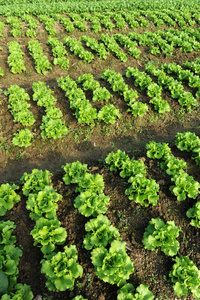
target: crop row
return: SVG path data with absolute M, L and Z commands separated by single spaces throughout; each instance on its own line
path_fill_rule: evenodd
M 199 5 L 198 1 L 192 1 L 184 0 L 180 3 L 175 0 L 173 0 L 169 3 L 170 2 L 155 2 L 151 0 L 148 0 L 144 3 L 138 0 L 133 3 L 133 2 L 129 0 L 125 0 L 119 3 L 117 0 L 113 0 L 111 6 L 109 1 L 101 0 L 96 3 L 89 1 L 86 3 L 79 1 L 69 2 L 63 1 L 55 2 L 48 1 L 44 3 L 38 2 L 38 0 L 33 1 L 19 0 L 10 0 L 9 2 L 2 0 L 0 8 L 1 15 L 6 16 L 14 15 L 19 16 L 26 14 L 32 14 L 36 15 L 43 14 L 52 15 L 52 13 L 56 13 L 75 12 L 75 13 L 90 12 L 120 11 L 135 10 L 173 10 L 183 10 L 187 15 L 188 11 L 196 12 L 196 10 L 199 10 Z M 40 6 L 37 4 L 40 3 Z
M 126 282 L 134 271 L 134 263 L 126 253 L 126 243 L 122 241 L 118 229 L 113 226 L 105 214 L 111 198 L 103 193 L 104 185 L 103 177 L 99 174 L 91 174 L 86 165 L 77 161 L 62 166 L 64 173 L 63 180 L 66 185 L 76 184 L 74 206 L 86 218 L 90 217 L 85 226 L 86 233 L 83 237 L 83 245 L 90 253 L 96 275 L 105 282 L 119 287 L 117 299 L 121 300 L 128 296 L 134 300 L 140 297 L 147 297 L 153 300 L 154 296 L 147 285 L 142 284 L 135 289 L 132 284 Z M 27 197 L 26 208 L 30 211 L 30 218 L 37 223 L 31 232 L 34 240 L 34 246 L 39 246 L 44 257 L 41 261 L 41 271 L 47 278 L 46 286 L 51 291 L 63 291 L 74 288 L 75 279 L 82 276 L 83 271 L 77 260 L 76 245 L 64 246 L 67 234 L 56 217 L 56 213 L 58 206 L 57 202 L 63 199 L 51 185 L 52 174 L 48 171 L 33 169 L 30 174 L 25 173 L 21 178 L 23 196 Z M 178 296 L 193 294 L 194 298 L 199 299 L 200 272 L 193 262 L 186 256 L 181 256 L 178 252 L 180 245 L 176 239 L 182 229 L 176 226 L 173 220 L 165 222 L 159 218 L 152 218 L 144 231 L 142 241 L 145 249 L 156 251 L 160 249 L 175 262 L 169 273 L 174 292 Z M 108 154 L 105 161 L 109 165 L 110 171 L 118 172 L 122 178 L 127 179 L 130 186 L 125 192 L 129 199 L 136 202 L 145 207 L 157 205 L 159 185 L 154 180 L 146 177 L 147 173 L 145 164 L 141 159 L 137 160 L 130 157 L 120 150 Z M 187 167 L 185 162 L 174 157 L 169 146 L 165 143 L 156 143 L 152 141 L 147 146 L 147 157 L 159 160 L 159 166 L 170 176 L 175 185 L 170 187 L 170 191 L 177 196 L 177 201 L 182 201 L 189 197 L 195 199 L 199 193 L 200 184 L 192 179 L 185 171 Z M 1 216 L 5 215 L 8 209 L 12 209 L 15 203 L 21 200 L 15 191 L 18 187 L 14 185 L 4 184 L 0 188 L 1 199 L 2 199 L 0 208 Z M 18 294 L 26 291 L 27 297 L 22 300 L 34 298 L 29 287 L 25 285 L 16 285 L 11 281 L 5 265 L 0 268 L 2 278 L 9 280 L 2 293 L 6 294 L 0 299 L 11 299 L 6 297 L 13 295 L 13 287 Z M 175 143 L 179 149 L 192 152 L 200 148 L 199 137 L 190 132 L 177 134 Z M 7 244 L 0 249 L 1 255 L 5 248 L 13 247 L 16 240 L 12 235 L 13 225 L 8 221 L 0 224 L 1 244 Z M 200 227 L 199 201 L 187 211 L 187 217 L 191 218 L 191 226 Z M 185 186 L 182 178 L 180 186 L 176 179 L 186 177 Z M 64 252 L 58 251 L 57 245 L 64 247 Z M 20 253 L 15 264 L 18 265 Z M 69 261 L 74 262 L 69 265 Z
M 180 245 L 176 239 L 182 229 L 177 227 L 173 221 L 167 221 L 166 225 L 161 218 L 152 218 L 144 232 L 142 242 L 144 246 L 147 250 L 153 250 L 157 251 L 157 246 L 168 256 L 176 256 L 172 260 L 175 262 L 169 274 L 170 277 L 173 284 L 174 293 L 179 296 L 187 295 L 191 293 L 195 299 L 199 299 L 199 287 L 200 283 L 199 278 L 200 272 L 193 262 L 186 256 L 180 256 L 178 252 Z M 124 193 L 128 195 L 132 193 L 129 199 L 139 203 L 143 206 L 147 206 L 150 204 L 155 205 L 157 204 L 156 193 L 156 183 L 149 185 L 147 182 L 154 179 L 147 179 L 145 182 L 145 170 L 143 160 L 138 160 L 130 159 L 129 156 L 120 150 L 116 150 L 118 151 L 109 153 L 105 160 L 105 162 L 109 164 L 111 171 L 120 172 L 120 176 L 123 178 L 129 177 L 128 182 L 132 184 Z M 196 199 L 200 189 L 200 183 L 194 181 L 193 177 L 188 175 L 184 170 L 188 167 L 185 162 L 176 158 L 172 155 L 170 147 L 165 143 L 156 143 L 153 141 L 146 145 L 147 151 L 147 157 L 160 160 L 159 165 L 170 176 L 175 185 L 170 187 L 170 191 L 176 195 L 178 201 L 182 201 L 186 199 L 186 197 Z M 199 227 L 199 209 L 200 205 L 198 201 L 194 206 L 187 211 L 186 216 L 192 219 L 190 224 L 193 226 Z M 194 133 L 186 132 L 182 134 L 178 132 L 175 144 L 180 145 L 181 141 L 183 145 L 188 142 L 189 146 L 191 137 L 195 138 L 199 143 L 199 139 Z M 143 182 L 137 179 L 143 178 Z M 195 147 L 200 148 L 199 144 Z M 191 277 L 191 271 L 193 274 Z
M 141 51 L 138 46 L 140 45 L 149 47 L 149 52 L 155 55 L 159 55 L 161 52 L 168 56 L 173 54 L 175 48 L 179 48 L 183 52 L 187 52 L 198 51 L 200 48 L 200 43 L 197 41 L 200 37 L 200 33 L 199 29 L 185 28 L 187 29 L 181 30 L 169 29 L 164 32 L 163 31 L 151 32 L 148 31 L 141 34 L 134 32 L 127 33 L 127 35 L 121 34 L 110 35 L 108 34 L 101 34 L 98 40 L 92 37 L 84 35 L 78 39 L 69 36 L 65 37 L 62 42 L 57 39 L 50 36 L 47 40 L 47 44 L 50 45 L 52 55 L 54 56 L 53 65 L 59 65 L 63 69 L 68 69 L 69 61 L 66 57 L 68 53 L 63 43 L 63 41 L 72 53 L 73 53 L 86 63 L 91 63 L 95 54 L 101 59 L 106 59 L 110 53 L 119 59 L 120 61 L 125 62 L 128 60 L 128 54 L 135 58 L 140 58 Z M 27 48 L 35 63 L 35 70 L 39 73 L 45 75 L 47 71 L 52 69 L 52 66 L 44 52 L 43 48 L 38 40 L 29 40 Z M 25 55 L 17 41 L 14 41 L 7 44 L 10 54 L 8 55 L 7 62 L 11 72 L 15 74 L 19 74 L 26 71 L 25 64 L 23 57 Z M 0 66 L 0 76 L 4 75 L 2 68 Z M 3 50 L 1 46 L 0 50 Z
M 169 91 L 173 99 L 177 99 L 179 104 L 190 112 L 195 108 L 199 106 L 197 99 L 199 99 L 200 81 L 199 77 L 191 71 L 173 63 L 161 65 L 161 69 L 155 63 L 151 62 L 145 65 L 145 70 L 149 73 L 157 78 L 157 83 L 145 72 L 140 71 L 138 68 L 128 67 L 126 71 L 126 77 L 133 79 L 133 85 L 139 88 L 141 93 L 145 90 L 146 96 L 150 98 L 149 103 L 153 105 L 154 110 L 160 114 L 167 114 L 171 109 L 169 104 L 166 100 L 162 99 L 164 90 L 165 89 Z M 88 73 L 78 77 L 76 81 L 68 76 L 64 78 L 62 77 L 57 80 L 59 86 L 65 93 L 66 98 L 69 100 L 70 108 L 75 111 L 74 114 L 79 124 L 84 124 L 89 125 L 93 128 L 96 122 L 103 122 L 107 124 L 114 124 L 121 115 L 120 111 L 113 104 L 109 103 L 105 105 L 105 102 L 109 102 L 113 95 L 95 79 L 92 74 Z M 42 139 L 49 138 L 57 139 L 71 132 L 64 124 L 62 111 L 54 106 L 57 100 L 53 96 L 53 91 L 49 89 L 45 82 L 38 81 L 33 84 L 33 101 L 37 101 L 37 105 L 45 108 L 45 113 L 42 118 L 42 123 L 40 127 Z M 134 117 L 143 116 L 149 109 L 148 104 L 137 100 L 139 96 L 138 92 L 125 83 L 125 79 L 120 73 L 107 69 L 101 74 L 101 78 L 109 83 L 112 90 L 122 96 L 128 107 L 127 112 L 131 112 Z M 10 110 L 15 122 L 21 123 L 24 127 L 34 125 L 35 119 L 32 112 L 28 109 L 31 105 L 26 102 L 30 99 L 30 95 L 26 93 L 24 89 L 16 85 L 12 85 L 4 93 L 8 98 Z M 15 137 L 13 143 L 21 147 L 26 147 L 30 145 L 33 135 L 28 128 L 18 132 Z M 170 73 L 174 73 L 178 72 L 178 79 L 187 81 L 191 88 L 197 89 L 196 95 L 197 100 L 191 92 L 185 91 L 182 82 L 177 80 L 173 77 L 166 74 L 164 70 Z M 89 89 L 92 93 L 92 102 L 96 101 L 100 102 L 104 105 L 97 111 L 86 97 L 85 93 Z M 193 65 L 199 62 L 196 60 Z M 82 84 L 82 88 L 77 86 Z M 183 64 L 187 66 L 188 62 Z
M 1 261 L 0 266 L 0 277 L 1 281 L 0 286 L 0 295 L 2 300 L 14 299 L 13 297 L 20 299 L 25 299 L 29 300 L 33 299 L 33 294 L 30 289 L 30 286 L 25 284 L 17 283 L 18 275 L 19 274 L 18 265 L 20 258 L 22 255 L 22 250 L 18 247 L 15 246 L 16 241 L 16 237 L 12 233 L 16 226 L 11 220 L 5 221 L 1 220 L 0 223 L 0 257 Z M 11 185 L 7 183 L 1 185 L 0 188 L 1 203 L 0 204 L 0 216 L 4 216 L 8 210 L 11 210 L 14 206 L 15 203 L 19 202 L 22 198 L 14 191 L 20 187 L 14 184 Z
M 24 15 L 20 18 L 12 16 L 7 17 L 5 21 L 1 20 L 1 24 L 10 24 L 12 28 L 10 33 L 15 37 L 21 35 L 22 21 L 25 22 L 28 27 L 26 34 L 28 36 L 35 36 L 35 32 L 40 22 L 45 24 L 45 30 L 51 35 L 56 35 L 57 33 L 54 28 L 57 20 L 64 26 L 64 27 L 67 32 L 72 32 L 76 28 L 81 31 L 86 31 L 90 28 L 95 34 L 103 29 L 110 30 L 117 28 L 122 29 L 128 26 L 132 28 L 147 27 L 152 23 L 157 27 L 162 27 L 163 25 L 184 27 L 188 25 L 193 26 L 200 23 L 200 12 L 181 11 L 179 12 L 171 10 L 161 11 L 139 11 L 117 12 L 106 12 L 102 13 L 94 12 L 93 14 L 89 13 L 83 13 L 79 14 L 75 13 L 70 13 L 67 15 L 57 14 L 53 14 L 50 16 L 38 14 L 37 18 L 29 15 Z M 2 32 L 3 25 L 1 25 L 1 30 Z

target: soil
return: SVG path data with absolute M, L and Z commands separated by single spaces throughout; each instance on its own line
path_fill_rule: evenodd
M 157 299 L 194 299 L 191 295 L 180 298 L 174 294 L 168 275 L 173 263 L 172 259 L 159 250 L 158 252 L 146 250 L 142 243 L 143 233 L 151 218 L 160 217 L 165 221 L 172 220 L 182 229 L 178 238 L 180 245 L 179 255 L 187 255 L 196 265 L 200 270 L 200 250 L 199 229 L 190 226 L 190 219 L 186 217 L 186 211 L 199 200 L 199 196 L 195 200 L 187 198 L 184 202 L 177 201 L 175 196 L 169 190 L 171 183 L 170 178 L 163 173 L 155 161 L 147 158 L 145 146 L 151 140 L 168 143 L 176 157 L 184 159 L 187 163 L 188 168 L 187 172 L 200 182 L 199 168 L 191 158 L 189 153 L 179 151 L 174 144 L 175 137 L 177 132 L 191 131 L 200 136 L 200 129 L 199 108 L 189 113 L 185 112 L 176 101 L 172 99 L 167 91 L 163 94 L 163 99 L 167 100 L 171 107 L 171 112 L 163 115 L 158 115 L 148 103 L 149 110 L 144 117 L 135 118 L 131 114 L 126 112 L 128 108 L 122 97 L 111 91 L 110 87 L 100 76 L 104 69 L 108 68 L 125 75 L 126 68 L 130 66 L 137 67 L 143 72 L 145 63 L 152 60 L 162 62 L 175 62 L 181 64 L 187 60 L 191 61 L 200 56 L 199 52 L 183 53 L 178 48 L 170 58 L 162 54 L 156 57 L 148 53 L 148 47 L 139 47 L 142 52 L 140 59 L 135 59 L 128 54 L 128 61 L 123 63 L 111 54 L 106 60 L 99 59 L 95 54 L 95 59 L 91 64 L 86 64 L 74 55 L 68 48 L 69 70 L 65 71 L 56 66 L 44 76 L 35 72 L 33 60 L 28 51 L 27 45 L 30 38 L 26 37 L 26 25 L 23 21 L 22 36 L 15 38 L 10 35 L 10 25 L 6 24 L 0 43 L 1 48 L 0 65 L 3 69 L 5 74 L 0 80 L 0 92 L 6 90 L 12 83 L 24 88 L 31 98 L 30 103 L 36 122 L 29 128 L 34 134 L 32 146 L 21 149 L 11 143 L 13 135 L 18 129 L 23 128 L 19 123 L 14 123 L 13 118 L 8 108 L 8 99 L 4 93 L 0 93 L 1 108 L 0 113 L 0 183 L 13 182 L 20 186 L 19 193 L 22 199 L 1 219 L 14 221 L 16 225 L 14 232 L 17 238 L 17 246 L 21 245 L 23 249 L 23 255 L 20 260 L 18 282 L 30 285 L 35 297 L 41 295 L 43 299 L 59 300 L 64 299 L 70 299 L 80 294 L 89 300 L 116 299 L 118 288 L 99 280 L 92 265 L 89 251 L 83 248 L 83 240 L 85 233 L 85 223 L 89 220 L 78 213 L 74 207 L 73 202 L 76 196 L 75 185 L 66 186 L 62 179 L 64 173 L 61 166 L 78 160 L 87 164 L 92 174 L 102 174 L 105 185 L 104 193 L 110 197 L 110 204 L 106 213 L 112 224 L 119 229 L 122 239 L 127 244 L 127 252 L 134 264 L 135 270 L 128 281 L 136 287 L 140 284 L 147 284 Z M 73 291 L 57 292 L 49 292 L 45 285 L 45 276 L 40 272 L 41 266 L 40 262 L 43 257 L 39 247 L 33 246 L 33 240 L 30 232 L 36 224 L 29 218 L 29 212 L 26 208 L 26 200 L 21 191 L 20 179 L 24 172 L 30 173 L 33 168 L 47 169 L 53 173 L 52 180 L 52 185 L 63 196 L 63 201 L 59 202 L 57 216 L 67 233 L 67 239 L 65 245 L 76 245 L 78 252 L 78 260 L 84 270 L 82 278 L 77 279 Z M 120 111 L 122 117 L 113 126 L 97 122 L 93 129 L 87 125 L 78 125 L 65 95 L 58 86 L 57 81 L 58 77 L 70 75 L 75 81 L 83 73 L 90 73 L 114 95 L 111 101 Z M 134 202 L 129 200 L 125 193 L 128 183 L 117 174 L 110 172 L 104 160 L 108 153 L 120 149 L 136 159 L 142 159 L 147 167 L 147 177 L 155 179 L 160 186 L 159 199 L 157 206 L 145 208 Z M 43 140 L 40 135 L 40 128 L 42 117 L 44 111 L 32 100 L 32 84 L 40 80 L 46 82 L 54 92 L 54 96 L 57 100 L 56 106 L 62 110 L 66 125 L 70 127 L 70 134 L 58 140 L 47 139 Z M 14 40 L 18 41 L 24 53 L 26 72 L 22 74 L 12 74 L 7 64 L 8 50 L 7 43 Z M 46 43 L 48 35 L 44 28 L 44 24 L 40 23 L 37 30 L 37 38 L 43 46 L 44 51 L 52 64 L 53 58 L 50 47 Z M 100 34 L 95 34 L 91 31 L 88 22 L 88 32 L 81 32 L 76 30 L 69 35 L 77 39 L 84 34 L 94 37 L 98 39 Z M 67 34 L 62 25 L 57 22 L 56 26 L 57 36 L 61 42 Z M 101 32 L 113 34 L 117 32 L 126 33 L 134 30 L 128 27 L 122 30 L 115 29 L 109 32 L 104 27 Z M 133 31 L 141 32 L 148 30 L 154 31 L 158 29 L 151 21 L 148 28 L 138 28 Z M 141 102 L 149 103 L 149 98 L 136 87 Z M 133 81 L 123 76 L 129 87 L 135 88 Z M 87 99 L 92 103 L 90 93 L 86 92 Z M 102 102 L 98 105 L 94 104 L 97 109 L 106 104 Z M 185 86 L 185 90 L 189 90 L 195 95 L 195 91 Z M 164 26 L 159 29 L 163 30 L 168 27 Z

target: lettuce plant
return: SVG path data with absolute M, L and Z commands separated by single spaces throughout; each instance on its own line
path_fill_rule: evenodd
M 0 187 L 0 200 L 1 198 L 0 205 L 0 216 L 4 216 L 8 210 L 12 209 L 14 205 L 14 203 L 19 202 L 21 198 L 20 197 L 15 191 L 15 190 L 19 188 L 16 184 L 11 185 L 8 183 L 5 184 L 2 184 Z
M 195 133 L 189 132 L 185 132 L 181 133 L 177 133 L 175 143 L 178 149 L 179 149 L 182 151 L 192 152 L 192 159 L 194 159 L 197 164 L 200 165 L 200 139 Z
M 8 279 L 4 272 L 0 271 L 0 296 L 3 294 L 5 294 L 7 290 L 8 286 Z
M 195 226 L 200 228 L 200 201 L 197 201 L 193 207 L 189 209 L 188 210 L 186 213 L 187 217 L 192 219 L 190 223 L 190 225 Z
M 108 205 L 110 201 L 110 197 L 102 193 L 98 194 L 91 189 L 85 191 L 80 193 L 75 199 L 74 207 L 78 209 L 78 211 L 86 217 L 92 216 L 96 217 L 97 215 L 102 213 L 103 215 L 107 210 L 106 204 L 107 205 Z
M 98 56 L 102 59 L 106 59 L 109 54 L 109 53 L 106 49 L 104 45 L 105 44 L 100 43 L 94 38 L 84 35 L 80 37 L 80 40 L 85 42 L 87 47 L 88 47 L 95 51 Z M 91 26 L 93 29 L 94 32 L 94 27 L 96 24 L 96 30 L 101 30 L 100 22 L 99 24 L 99 28 L 96 22 L 94 25 L 94 21 L 97 19 L 94 17 L 92 17 L 91 20 Z
M 40 244 L 41 244 L 41 250 L 44 255 L 47 255 L 54 251 L 56 247 L 56 243 L 58 245 L 62 245 L 66 240 L 67 234 L 66 230 L 62 227 L 60 227 L 60 223 L 58 219 L 54 217 L 54 219 L 46 219 L 42 217 L 36 221 L 36 224 L 34 228 L 31 232 L 32 237 L 33 235 L 34 242 L 34 246 Z
M 176 174 L 171 180 L 176 184 L 171 186 L 170 187 L 170 191 L 176 196 L 178 201 L 182 201 L 186 199 L 186 197 L 196 199 L 199 193 L 200 189 L 200 183 L 196 181 L 195 181 L 193 177 L 184 172 L 185 173 Z
M 80 41 L 79 41 L 72 37 L 68 36 L 63 39 L 63 41 L 68 45 L 66 46 L 70 47 L 70 51 L 74 52 L 74 54 L 79 56 L 85 63 L 89 63 L 94 59 L 94 55 L 90 52 L 85 50 Z
M 99 120 L 103 120 L 106 124 L 114 124 L 116 121 L 116 117 L 121 118 L 121 114 L 119 113 L 119 109 L 116 109 L 115 106 L 109 103 L 108 105 L 102 107 L 98 113 L 97 117 Z
M 71 245 L 70 247 L 65 246 L 63 252 L 59 252 L 53 255 L 53 254 L 48 258 L 45 260 L 44 258 L 41 262 L 42 265 L 41 272 L 45 274 L 47 278 L 46 284 L 47 288 L 51 291 L 64 291 L 68 289 L 73 290 L 74 286 L 74 282 L 76 278 L 81 277 L 83 273 L 83 269 L 82 268 L 77 262 L 77 257 L 78 259 L 76 247 L 75 245 Z
M 91 255 L 91 259 L 93 264 L 95 268 L 95 271 L 99 278 L 100 279 L 111 284 L 116 284 L 119 286 L 125 281 L 129 279 L 130 275 L 134 272 L 133 262 L 130 259 L 126 252 L 125 247 L 126 243 L 120 241 L 114 240 L 111 244 L 109 249 L 103 247 L 99 247 L 92 250 Z
M 81 178 L 82 178 L 83 174 L 84 174 L 88 171 L 87 166 L 87 164 L 82 164 L 81 162 L 77 161 L 76 162 L 70 163 L 66 163 L 66 165 L 63 165 L 62 168 L 64 169 L 65 173 L 64 177 L 63 175 L 63 180 L 65 183 L 67 185 L 71 183 L 78 183 Z
M 146 207 L 150 205 L 154 206 L 156 205 L 159 198 L 158 192 L 159 190 L 159 186 L 156 182 L 155 180 L 146 178 L 143 174 L 138 174 L 134 177 L 130 177 L 128 181 L 131 185 L 125 192 L 126 195 L 129 195 L 129 199 L 141 204 L 141 205 Z
M 85 237 L 83 241 L 84 246 L 87 250 L 91 250 L 92 248 L 101 247 L 101 246 L 105 247 L 109 244 L 115 239 L 120 239 L 120 234 L 118 230 L 118 229 L 111 225 L 111 223 L 109 219 L 105 216 L 101 214 L 100 213 L 97 217 L 90 220 L 85 224 L 85 230 L 88 232 Z
M 33 133 L 28 129 L 21 129 L 20 131 L 19 129 L 17 133 L 14 133 L 14 138 L 13 136 L 12 143 L 15 145 L 21 147 L 27 147 L 31 145 L 32 143 L 31 144 L 31 140 L 33 137 Z
M 16 248 L 14 244 L 9 244 L 11 245 L 5 245 L 0 251 L 0 270 L 4 272 L 4 273 L 8 278 L 9 282 L 9 286 L 8 289 L 11 290 L 12 290 L 14 285 L 16 284 L 17 278 L 19 272 L 18 267 L 17 268 L 19 261 L 21 255 L 22 257 L 22 250 L 17 247 Z
M 63 120 L 62 120 L 58 118 L 53 118 L 50 114 L 48 115 L 44 115 L 42 118 L 42 124 L 40 127 L 41 133 L 41 137 L 44 139 L 48 137 L 49 138 L 53 138 L 54 140 L 60 138 L 64 135 L 67 135 L 69 132 L 69 128 L 66 127 Z
M 191 260 L 186 256 L 182 256 L 178 257 L 178 255 L 173 261 L 175 262 L 169 274 L 169 276 L 171 279 L 172 283 L 174 283 L 173 288 L 174 292 L 177 296 L 181 296 L 188 295 L 192 292 L 192 296 L 196 299 L 200 299 L 200 292 L 199 288 L 200 284 L 200 271 L 196 266 L 192 260 Z
M 127 57 L 126 55 L 121 49 L 115 40 L 113 36 L 110 36 L 107 34 L 102 33 L 100 36 L 100 40 L 103 41 L 107 48 L 111 53 L 116 55 L 117 58 L 121 61 L 125 62 L 127 61 Z M 114 25 L 113 23 L 110 24 Z
M 92 193 L 97 193 L 101 194 L 103 192 L 104 186 L 103 176 L 99 174 L 95 174 L 95 175 L 88 173 L 84 173 L 82 177 L 80 179 L 78 183 L 78 187 L 76 188 L 76 192 L 82 192 L 89 191 L 87 190 L 94 192 Z
M 147 110 L 148 112 L 148 107 L 146 103 L 139 102 L 135 102 L 133 103 L 129 103 L 129 107 L 131 107 L 127 109 L 127 113 L 128 112 L 130 111 L 135 117 L 139 116 L 143 116 L 146 112 Z
M 71 300 L 88 300 L 82 296 L 82 295 L 78 295 Z
M 183 201 L 187 197 L 195 199 L 199 193 L 200 185 L 198 182 L 193 179 L 193 177 L 188 175 L 183 169 L 187 169 L 187 165 L 185 161 L 181 159 L 178 159 L 172 155 L 170 147 L 165 143 L 156 143 L 153 141 L 146 145 L 147 150 L 147 156 L 151 158 L 162 159 L 163 161 L 159 164 L 162 169 L 171 177 L 171 181 L 174 182 L 174 185 L 170 186 L 170 191 L 176 196 L 178 201 Z
M 52 219 L 56 216 L 56 211 L 58 207 L 56 202 L 62 200 L 62 196 L 56 192 L 54 188 L 53 187 L 49 185 L 50 186 L 45 186 L 42 190 L 37 193 L 33 194 L 30 194 L 26 203 L 26 209 L 31 210 L 30 217 L 31 219 L 36 221 L 37 220 L 42 217 L 49 218 L 47 219 Z
M 165 157 L 169 154 L 169 155 L 171 154 L 171 150 L 167 143 L 156 143 L 155 141 L 151 141 L 146 145 L 147 153 L 147 157 L 155 159 L 161 159 Z
M 179 242 L 175 239 L 179 236 L 179 231 L 181 231 L 181 229 L 176 226 L 175 227 L 174 221 L 168 221 L 167 220 L 166 225 L 163 220 L 159 218 L 152 218 L 149 222 L 149 224 L 145 230 L 142 241 L 145 248 L 145 249 L 149 250 L 153 250 L 157 251 L 156 249 L 157 247 L 161 247 L 161 251 L 162 251 L 168 256 L 172 256 L 176 255 L 180 247 L 180 246 Z
M 20 74 L 24 71 L 26 71 L 26 69 L 24 63 L 23 57 L 24 53 L 22 51 L 20 46 L 18 42 L 14 41 L 7 43 L 7 45 L 9 49 L 10 54 L 8 57 L 7 61 L 11 69 L 10 71 L 15 74 L 17 73 Z
M 142 174 L 145 175 L 146 173 L 146 166 L 145 166 L 143 161 L 142 160 L 136 161 L 138 160 L 134 160 L 134 158 L 130 159 L 131 158 L 119 149 L 115 152 L 110 152 L 107 156 L 105 160 L 106 163 L 110 165 L 110 171 L 115 171 L 116 173 L 119 169 L 120 171 L 120 175 L 122 178 L 134 176 L 138 174 Z
M 122 165 L 120 175 L 122 178 L 134 176 L 138 174 L 140 174 L 145 176 L 146 174 L 146 167 L 143 161 L 142 160 L 138 160 L 130 159 L 128 156 L 128 159 L 123 162 Z
M 2 221 L 4 220 L 0 221 L 0 251 L 4 246 L 5 245 L 14 244 L 16 241 L 16 237 L 12 235 L 13 230 L 17 227 L 16 226 L 13 221 L 7 220 L 9 221 Z
M 149 97 L 153 98 L 149 101 L 154 105 L 155 110 L 161 113 L 169 112 L 170 111 L 170 107 L 167 101 L 163 100 L 161 97 L 162 91 L 162 87 L 157 84 L 158 83 L 152 82 L 152 81 L 151 77 L 144 72 L 139 71 L 137 68 L 129 67 L 128 66 L 126 73 L 126 77 L 130 77 L 133 76 L 135 80 L 135 84 L 136 86 L 139 85 L 141 89 L 142 90 L 146 90 L 146 93 Z
M 187 151 L 189 152 L 194 149 L 200 146 L 200 139 L 195 133 L 189 132 L 184 132 L 182 133 L 178 133 L 176 134 L 176 138 L 175 143 L 179 150 L 180 149 L 182 151 Z
M 38 40 L 31 39 L 28 43 L 28 48 L 30 52 L 30 54 L 33 58 L 35 62 L 35 68 L 38 73 L 45 75 L 47 72 L 47 70 L 51 70 L 52 68 L 52 67 L 46 55 L 44 55 L 42 46 L 40 44 Z
M 108 102 L 111 96 L 110 92 L 104 87 L 100 87 L 96 88 L 93 92 L 92 102 L 93 100 L 93 102 L 98 101 L 104 101 Z
M 22 124 L 24 126 L 32 126 L 35 121 L 34 117 L 32 112 L 27 109 L 30 107 L 30 104 L 26 101 L 31 99 L 28 93 L 26 93 L 24 89 L 19 87 L 19 86 L 15 84 L 10 86 L 7 91 L 3 92 L 6 96 L 10 95 L 9 96 L 8 100 L 10 104 L 9 103 L 8 107 L 11 111 L 11 115 L 12 114 L 14 118 L 14 122 L 18 122 Z
M 119 149 L 115 152 L 113 152 L 113 151 L 108 154 L 105 160 L 106 163 L 110 165 L 110 171 L 114 171 L 116 172 L 119 170 L 117 169 L 122 169 L 123 163 L 129 159 L 128 155 L 127 155 Z
M 50 88 L 49 90 L 48 87 L 45 82 L 37 81 L 39 82 L 33 82 L 32 87 L 34 93 L 33 94 L 33 100 L 36 101 L 37 101 L 37 105 L 40 106 L 47 108 L 50 107 L 54 107 L 57 100 L 53 97 L 53 92 Z
M 29 174 L 25 172 L 21 178 L 22 179 L 20 179 L 23 184 L 23 186 L 22 190 L 24 195 L 27 196 L 31 193 L 37 193 L 42 190 L 43 190 L 45 186 L 49 185 L 51 182 L 50 176 L 52 175 L 50 171 L 46 170 L 44 171 L 36 169 L 32 169 L 32 172 Z
M 148 285 L 144 284 L 140 284 L 135 290 L 134 286 L 130 283 L 126 283 L 125 285 L 121 287 L 118 291 L 117 300 L 154 300 L 154 296 L 152 292 L 149 289 Z
M 32 300 L 34 297 L 29 285 L 18 283 L 17 283 L 9 294 L 4 294 L 1 298 L 1 300 Z

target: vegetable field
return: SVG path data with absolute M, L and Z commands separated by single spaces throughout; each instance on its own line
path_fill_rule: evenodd
M 181 299 L 200 299 L 200 144 L 200 17 L 199 2 L 172 1 L 168 3 L 153 1 L 140 2 L 127 0 L 120 4 L 115 1 L 84 2 L 80 1 L 69 2 L 11 1 L 0 1 L 0 218 L 0 299 L 5 300 L 13 299 L 36 300 L 86 299 L 90 300 Z

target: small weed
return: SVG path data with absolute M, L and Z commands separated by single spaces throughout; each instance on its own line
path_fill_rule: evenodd
M 123 230 L 125 233 L 128 229 L 127 224 L 128 226 L 128 219 L 132 218 L 131 217 L 125 218 L 124 214 L 120 211 L 118 211 L 119 224 L 118 227 L 119 229 L 123 228 Z
M 112 148 L 116 147 L 115 146 L 114 142 L 110 142 Z
M 158 120 L 159 116 L 159 114 L 154 115 L 152 114 L 151 118 L 150 116 L 149 122 L 154 122 Z
M 74 140 L 76 143 L 80 143 L 79 134 L 75 132 L 74 135 Z
M 77 280 L 76 286 L 81 289 L 82 287 L 82 283 L 78 281 Z
M 155 275 L 153 274 L 151 275 L 151 279 L 149 279 L 155 283 L 157 283 L 156 278 L 155 280 Z
M 88 287 L 92 287 L 92 274 L 88 273 L 87 274 L 87 279 L 86 277 L 87 285 Z
M 183 233 L 183 237 L 182 244 L 183 246 L 185 244 L 187 240 L 185 234 L 186 233 Z

